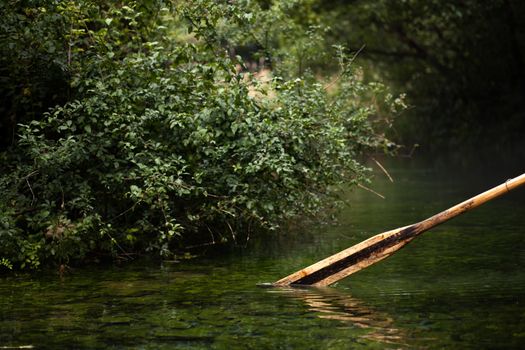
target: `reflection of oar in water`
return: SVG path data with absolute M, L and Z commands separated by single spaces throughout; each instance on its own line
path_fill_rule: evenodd
M 361 301 L 352 296 L 348 292 L 343 292 L 330 288 L 283 288 L 274 290 L 305 302 L 311 311 L 316 313 L 319 318 L 323 319 L 336 320 L 348 325 L 366 330 L 366 333 L 359 335 L 359 337 L 378 342 L 393 344 L 404 345 L 406 334 L 404 330 L 395 327 L 393 319 L 387 314 L 367 306 Z
M 478 206 L 492 199 L 502 195 L 519 186 L 525 184 L 525 173 L 519 176 L 448 209 L 416 224 L 399 228 L 379 234 L 303 269 L 296 272 L 273 283 L 274 286 L 299 285 L 305 285 L 326 286 L 336 282 L 391 255 L 420 234 L 454 217 Z

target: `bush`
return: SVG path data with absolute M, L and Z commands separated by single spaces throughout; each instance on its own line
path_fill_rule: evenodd
M 132 6 L 98 7 L 88 0 L 77 5 L 55 9 L 72 25 L 64 28 L 75 35 L 75 69 L 71 71 L 70 84 L 73 98 L 21 126 L 16 150 L 2 154 L 3 171 L 0 180 L 0 245 L 4 266 L 38 267 L 40 263 L 69 263 L 96 256 L 123 256 L 152 250 L 167 258 L 189 246 L 246 240 L 249 234 L 275 228 L 280 224 L 298 216 L 315 216 L 328 200 L 333 200 L 336 184 L 365 181 L 365 168 L 356 160 L 363 151 L 387 146 L 387 140 L 375 131 L 374 116 L 381 87 L 377 84 L 364 84 L 349 68 L 349 59 L 340 54 L 342 70 L 337 89 L 329 93 L 323 84 L 309 76 L 288 80 L 276 77 L 264 83 L 239 69 L 244 62 L 228 55 L 217 35 L 218 23 L 239 18 L 240 8 L 211 1 L 200 1 L 199 11 L 180 5 L 173 9 L 149 7 L 147 17 Z M 183 23 L 190 23 L 193 34 L 179 35 Z M 390 95 L 381 100 L 391 106 Z

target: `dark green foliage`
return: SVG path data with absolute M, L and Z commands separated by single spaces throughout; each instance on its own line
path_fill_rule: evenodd
M 16 146 L 13 151 L 3 153 L 0 182 L 0 247 L 3 266 L 36 267 L 42 262 L 66 263 L 100 255 L 124 256 L 133 252 L 155 251 L 166 257 L 188 246 L 246 240 L 250 233 L 274 228 L 292 218 L 315 215 L 334 195 L 334 186 L 343 182 L 365 181 L 365 169 L 356 160 L 363 151 L 389 146 L 384 137 L 376 132 L 374 117 L 378 104 L 391 108 L 400 105 L 377 84 L 364 84 L 349 68 L 349 60 L 342 53 L 339 57 L 342 71 L 336 91 L 329 93 L 323 85 L 309 76 L 287 80 L 276 77 L 264 83 L 237 68 L 244 63 L 227 55 L 220 27 L 229 21 L 241 31 L 243 12 L 237 7 L 212 1 L 199 1 L 189 6 L 179 5 L 172 9 L 146 5 L 99 5 L 95 2 L 83 1 L 61 5 L 23 6 L 24 11 L 34 11 L 54 17 L 62 24 L 50 45 L 65 39 L 67 44 L 57 55 L 59 75 L 55 78 L 70 93 L 44 102 L 58 105 L 46 113 L 24 114 Z
M 393 83 L 406 93 L 413 108 L 396 122 L 400 138 L 406 142 L 417 142 L 433 152 L 443 152 L 449 147 L 457 152 L 459 148 L 473 147 L 479 152 L 481 146 L 487 152 L 490 148 L 497 154 L 523 144 L 523 135 L 525 131 L 525 49 L 525 2 L 517 0 L 414 0 L 400 1 L 378 0 L 336 1 L 315 1 L 315 10 L 321 22 L 329 23 L 332 28 L 330 33 L 334 41 L 343 43 L 354 50 L 366 45 L 360 57 L 365 59 L 382 78 Z
M 35 7 L 16 1 L 3 1 L 0 5 L 0 12 L 3 16 L 0 25 L 0 149 L 4 149 L 14 143 L 17 123 L 26 122 L 36 118 L 50 107 L 67 100 L 68 88 L 67 80 L 69 75 L 64 59 L 67 55 L 67 41 L 64 37 L 65 19 L 57 9 L 51 13 L 47 12 L 45 7 Z

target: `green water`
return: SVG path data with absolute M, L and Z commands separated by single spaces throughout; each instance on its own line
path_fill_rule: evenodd
M 311 227 L 307 232 L 250 243 L 247 248 L 178 263 L 155 263 L 139 261 L 124 266 L 77 268 L 62 278 L 51 272 L 28 275 L 0 276 L 0 348 L 30 346 L 39 349 L 385 349 L 468 349 L 525 348 L 525 188 L 489 203 L 424 234 L 390 258 L 354 275 L 332 287 L 319 289 L 273 289 L 257 287 L 257 283 L 270 282 L 377 233 L 408 224 L 427 217 L 519 173 L 498 172 L 493 169 L 447 169 L 439 165 L 426 166 L 407 160 L 395 160 L 387 167 L 396 182 L 390 183 L 379 171 L 370 187 L 386 196 L 384 200 L 367 191 L 357 189 L 345 196 L 352 205 L 344 209 L 339 218 L 339 225 Z

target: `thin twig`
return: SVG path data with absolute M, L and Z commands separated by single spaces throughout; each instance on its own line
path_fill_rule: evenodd
M 113 243 L 121 250 L 123 255 L 129 257 L 131 261 L 133 258 L 130 253 L 126 252 L 113 236 L 108 232 L 106 230 L 105 234 L 107 234 L 110 238 Z
M 392 183 L 394 182 L 393 178 L 390 175 L 387 170 L 383 167 L 381 163 L 374 158 L 371 159 L 378 165 L 378 166 L 386 175 Z
M 27 179 L 32 176 L 38 173 L 39 171 L 37 170 L 35 170 L 33 171 L 24 177 L 22 178 Z
M 61 188 L 61 200 L 62 198 L 61 206 L 62 211 L 65 207 L 65 197 L 64 192 L 62 186 Z
M 128 212 L 134 209 L 136 206 L 137 205 L 141 203 L 141 200 L 139 200 L 139 201 L 133 204 L 133 206 L 127 209 L 110 219 L 108 219 L 108 222 L 112 222 L 118 218 L 124 215 Z
M 233 229 L 232 228 L 229 222 L 227 220 L 226 223 L 229 228 L 231 232 L 232 236 L 233 239 L 235 244 L 237 244 L 236 236 Z
M 358 183 L 357 186 L 374 194 L 383 199 L 387 198 L 386 197 L 379 193 L 363 185 Z
M 364 43 L 360 48 L 354 55 L 351 59 L 350 58 L 349 64 L 352 64 L 353 62 L 361 52 L 362 52 L 366 45 Z
M 340 80 L 344 73 L 344 71 L 340 73 L 334 80 L 324 87 L 325 90 L 327 90 Z M 354 55 L 351 59 L 350 59 L 348 64 L 352 64 L 353 62 L 365 47 L 367 45 L 363 45 Z
M 33 205 L 36 200 L 36 196 L 35 195 L 28 179 L 27 177 L 26 179 L 25 179 L 28 186 L 32 195 L 31 207 Z
M 210 226 L 206 225 L 210 234 L 211 238 L 212 238 L 212 242 L 210 243 L 214 244 L 216 243 L 214 237 L 213 233 L 209 227 Z

